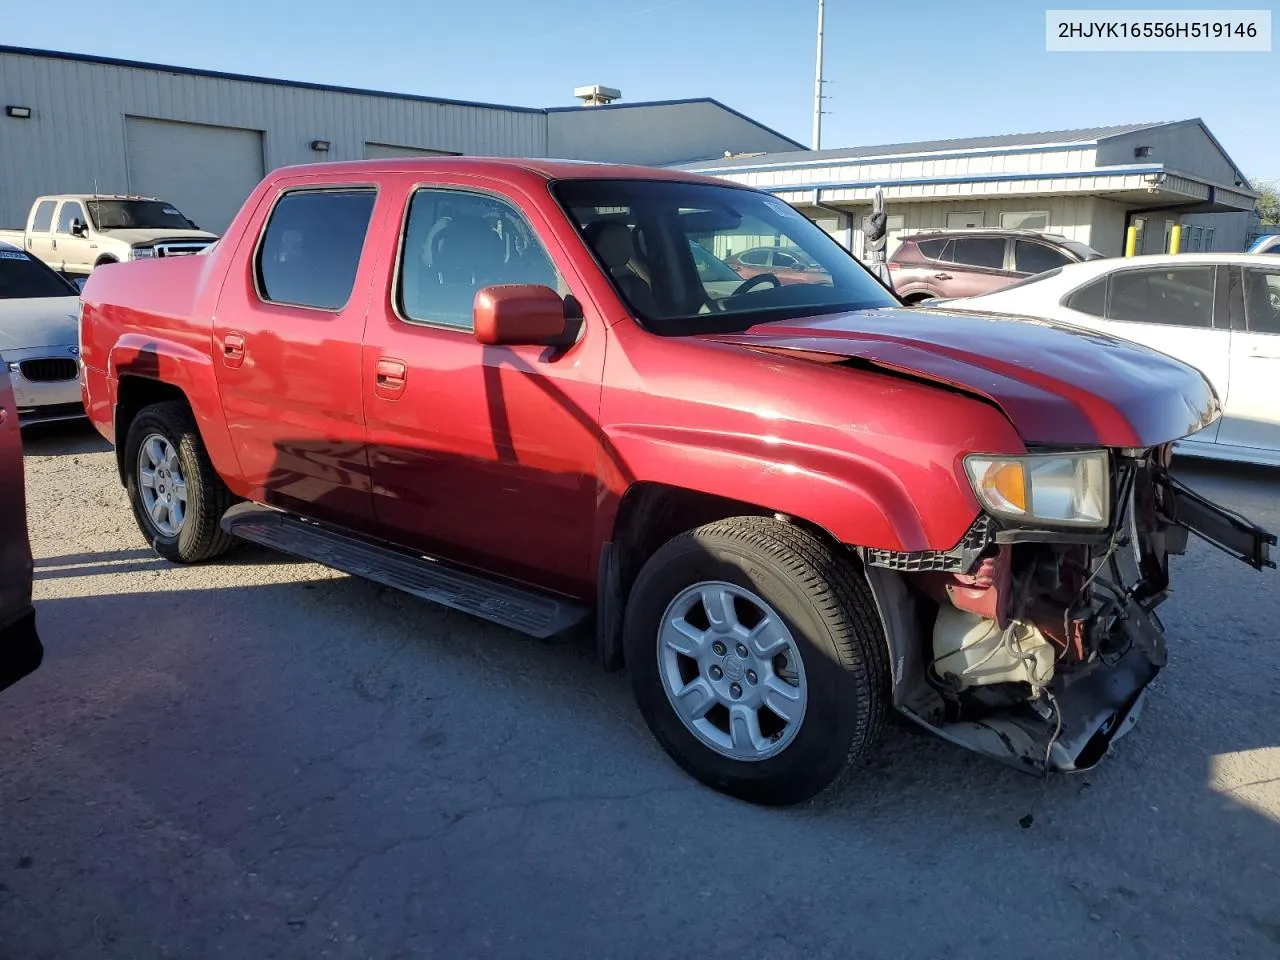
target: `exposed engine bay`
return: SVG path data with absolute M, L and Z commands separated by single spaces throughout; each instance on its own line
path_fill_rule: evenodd
M 894 702 L 904 714 L 944 737 L 1033 773 L 1082 770 L 1093 766 L 1135 722 L 1146 687 L 1168 660 L 1163 627 L 1154 610 L 1169 593 L 1169 557 L 1183 553 L 1192 532 L 1257 568 L 1273 565 L 1267 552 L 1275 537 L 1185 488 L 1169 475 L 1170 445 L 1148 450 L 1112 451 L 1110 484 L 1114 507 L 1104 530 L 1051 530 L 1011 524 L 984 514 L 954 551 L 910 555 L 866 550 L 867 571 L 894 651 Z

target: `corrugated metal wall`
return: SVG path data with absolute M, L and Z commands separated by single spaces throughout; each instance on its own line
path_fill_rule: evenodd
M 5 103 L 32 107 L 34 117 L 22 121 L 0 116 L 0 226 L 19 226 L 35 196 L 47 193 L 92 191 L 123 192 L 128 188 L 125 145 L 125 115 L 263 130 L 266 169 L 300 162 L 363 158 L 366 141 L 466 153 L 512 156 L 546 156 L 546 116 L 542 111 L 431 102 L 163 72 L 142 68 L 0 53 L 0 89 Z M 308 144 L 317 138 L 332 142 L 327 154 L 313 153 Z

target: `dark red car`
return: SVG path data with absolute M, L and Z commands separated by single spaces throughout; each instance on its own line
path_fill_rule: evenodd
M 968 229 L 923 232 L 906 236 L 889 259 L 888 266 L 895 291 L 908 305 L 935 298 L 961 298 L 987 293 L 1020 279 L 1074 262 L 1103 258 L 1103 254 L 1083 244 L 1060 235 L 1028 230 Z
M 42 661 L 43 648 L 37 632 L 32 597 L 33 562 L 27 526 L 24 478 L 23 448 L 15 399 L 10 380 L 7 364 L 0 363 L 0 691 L 8 687 L 37 669 Z
M 1171 443 L 1216 421 L 1220 401 L 1197 370 L 1136 344 L 1053 324 L 906 309 L 822 229 L 767 193 L 689 174 L 635 167 L 515 159 L 439 158 L 325 164 L 276 170 L 253 192 L 219 244 L 202 256 L 125 264 L 93 274 L 85 287 L 82 332 L 86 406 L 97 429 L 112 442 L 139 527 L 161 555 L 179 562 L 211 561 L 241 537 L 326 564 L 540 637 L 591 623 L 603 665 L 627 668 L 645 721 L 677 763 L 711 786 L 765 804 L 809 798 L 870 749 L 893 708 L 949 739 L 1034 773 L 1089 767 L 1131 726 L 1146 688 L 1167 659 L 1154 610 L 1169 588 L 1170 562 L 1193 528 L 1255 567 L 1267 567 L 1274 536 L 1189 492 L 1171 473 Z M 824 283 L 790 283 L 775 271 L 735 280 L 705 258 L 758 245 L 800 250 L 828 277 Z

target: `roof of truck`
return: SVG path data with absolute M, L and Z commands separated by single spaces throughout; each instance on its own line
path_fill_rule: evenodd
M 430 172 L 498 176 L 509 175 L 513 172 L 531 174 L 546 180 L 591 179 L 649 179 L 714 184 L 722 186 L 739 186 L 724 180 L 667 168 L 550 158 L 526 158 L 463 156 L 443 156 L 319 162 L 280 168 L 273 172 L 273 176 L 282 174 L 319 173 L 334 175 L 357 174 Z

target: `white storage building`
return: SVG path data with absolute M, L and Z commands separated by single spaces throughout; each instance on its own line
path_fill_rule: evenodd
M 1138 253 L 1165 253 L 1173 224 L 1182 224 L 1182 250 L 1241 251 L 1254 227 L 1255 196 L 1244 176 L 1201 119 L 816 151 L 790 151 L 677 166 L 766 189 L 804 211 L 861 257 L 863 224 L 876 185 L 885 189 L 890 251 L 902 235 L 929 229 L 975 227 L 1041 229 L 1063 234 L 1113 256 L 1123 253 L 1127 226 L 1138 227 Z
M 92 192 L 145 194 L 171 201 L 203 228 L 223 231 L 249 192 L 270 169 L 301 162 L 413 155 L 462 154 L 606 160 L 666 165 L 735 153 L 802 149 L 802 145 L 717 102 L 707 98 L 653 103 L 612 103 L 612 96 L 590 98 L 597 105 L 539 109 L 370 91 L 0 45 L 0 225 L 20 226 L 36 195 Z

